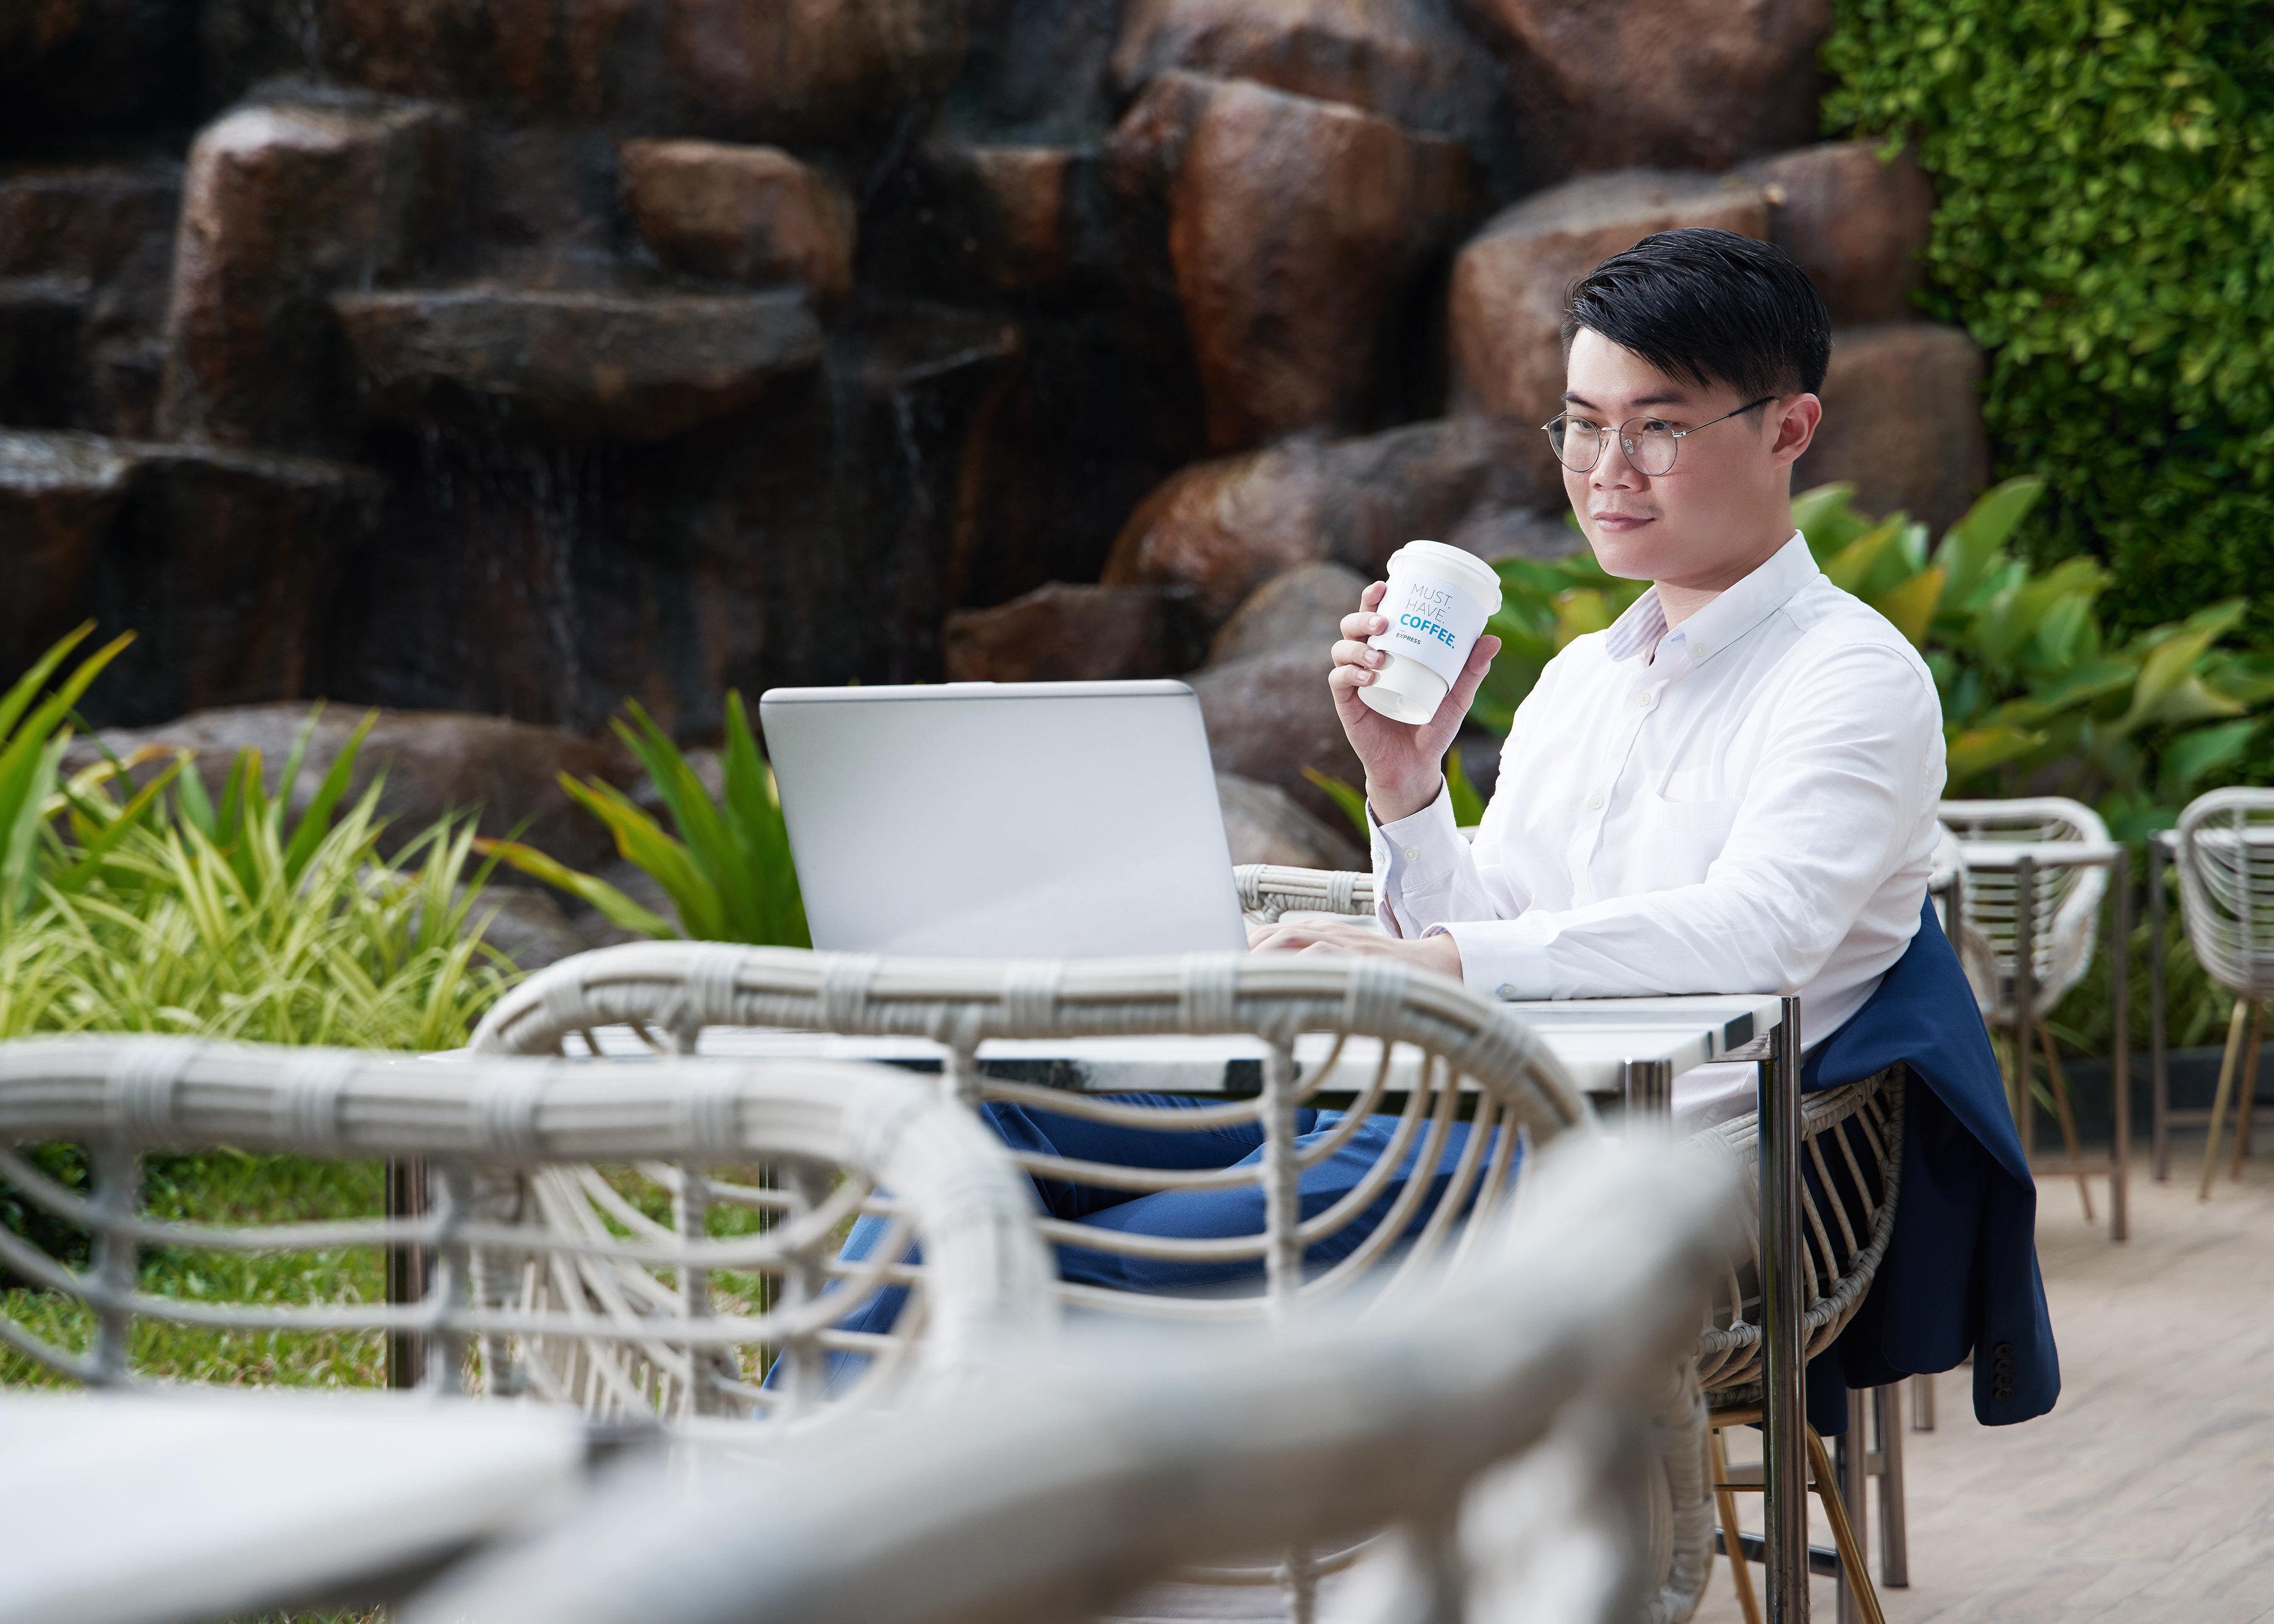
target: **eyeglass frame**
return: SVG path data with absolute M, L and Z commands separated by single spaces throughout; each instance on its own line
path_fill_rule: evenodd
M 1779 397 L 1774 394 L 1760 398 L 1710 420 L 1685 429 L 1668 429 L 1668 434 L 1675 443 L 1675 458 L 1657 473 L 1650 473 L 1637 467 L 1636 471 L 1652 478 L 1661 477 L 1671 472 L 1679 454 L 1678 441 L 1706 428 L 1773 402 Z M 1581 474 L 1591 473 L 1600 465 L 1609 439 L 1600 440 L 1596 456 L 1585 468 L 1575 468 L 1565 461 L 1554 442 L 1555 424 L 1571 416 L 1567 410 L 1558 413 L 1539 427 L 1550 437 L 1552 453 L 1561 467 Z M 1638 422 L 1664 422 L 1662 418 L 1638 416 L 1626 419 L 1617 425 L 1616 438 L 1630 465 L 1635 465 L 1635 445 L 1627 432 L 1630 425 Z M 1599 430 L 1608 425 L 1597 425 Z

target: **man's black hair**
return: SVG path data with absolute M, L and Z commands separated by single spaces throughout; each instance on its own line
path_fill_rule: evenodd
M 1717 229 L 1690 228 L 1658 232 L 1604 261 L 1572 288 L 1562 331 L 1565 354 L 1580 328 L 1591 330 L 1643 357 L 1660 372 L 1697 385 L 1727 384 L 1743 398 L 1818 391 L 1827 366 L 1832 327 L 1823 298 L 1803 272 L 1781 250 L 1762 241 Z

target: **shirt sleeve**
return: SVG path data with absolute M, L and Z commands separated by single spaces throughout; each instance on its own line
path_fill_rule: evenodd
M 1448 910 L 1437 915 L 1459 948 L 1465 981 L 1475 989 L 1504 998 L 1646 996 L 1743 989 L 1789 994 L 1815 979 L 1879 889 L 1901 864 L 1921 816 L 1939 794 L 1945 775 L 1939 706 L 1930 682 L 1893 650 L 1864 644 L 1846 646 L 1810 665 L 1788 688 L 1723 848 L 1699 883 L 1561 910 L 1533 910 L 1511 917 Z
M 1520 913 L 1529 901 L 1497 860 L 1482 854 L 1500 853 L 1514 816 L 1519 774 L 1510 771 L 1508 762 L 1525 738 L 1528 722 L 1538 716 L 1556 671 L 1553 661 L 1517 710 L 1503 752 L 1502 766 L 1473 845 L 1455 826 L 1449 786 L 1423 810 L 1389 824 L 1381 824 L 1367 808 L 1379 921 L 1387 933 L 1411 940 L 1434 933 L 1440 921 L 1455 919 L 1502 920 Z

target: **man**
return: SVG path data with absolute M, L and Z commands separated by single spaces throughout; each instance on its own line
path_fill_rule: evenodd
M 1510 726 L 1495 793 L 1472 847 L 1456 832 L 1440 763 L 1499 644 L 1484 636 L 1434 721 L 1419 728 L 1389 720 L 1358 700 L 1383 657 L 1364 641 L 1384 628 L 1376 583 L 1344 623 L 1329 680 L 1344 727 L 1364 765 L 1382 930 L 1344 923 L 1276 925 L 1256 932 L 1254 946 L 1397 955 L 1502 999 L 1798 989 L 1805 1041 L 1819 1042 L 1861 1007 L 1917 929 L 1945 776 L 1939 702 L 1926 665 L 1891 623 L 1822 575 L 1792 523 L 1790 475 L 1818 425 L 1831 329 L 1820 296 L 1774 247 L 1724 231 L 1664 232 L 1607 261 L 1575 289 L 1568 313 L 1565 408 L 1547 427 L 1582 532 L 1607 572 L 1653 583 L 1611 629 L 1577 639 L 1548 665 Z M 1724 1067 L 1683 1079 L 1680 1104 L 1693 1120 L 1716 1101 L 1749 1106 L 1750 1068 Z
M 1822 1431 L 1844 1424 L 1843 1389 L 1952 1367 L 1977 1345 L 1977 1412 L 1985 1421 L 2017 1421 L 2051 1408 L 2059 1381 L 2031 1237 L 2035 1194 L 1970 992 L 1924 899 L 1944 771 L 1939 703 L 1925 665 L 1890 623 L 1824 578 L 1791 521 L 1790 474 L 1818 425 L 1831 331 L 1821 297 L 1774 247 L 1723 231 L 1663 232 L 1606 261 L 1576 288 L 1569 310 L 1565 408 L 1547 427 L 1586 538 L 1607 570 L 1653 584 L 1609 631 L 1578 639 L 1552 662 L 1514 718 L 1492 802 L 1472 847 L 1455 831 L 1440 764 L 1498 644 L 1484 636 L 1433 721 L 1392 723 L 1357 700 L 1375 669 L 1382 583 L 1369 587 L 1334 647 L 1329 682 L 1344 727 L 1365 767 L 1380 921 L 1284 922 L 1253 932 L 1254 948 L 1398 956 L 1499 999 L 1751 990 L 1801 994 L 1807 1087 L 1853 1081 L 1901 1063 L 1927 1086 L 1907 1088 L 1901 1195 L 1879 1282 L 1833 1354 L 1811 1368 L 1811 1416 Z M 1257 1161 L 1261 1137 L 1253 1123 L 1191 1132 L 1141 1128 L 991 1102 L 984 1116 L 1014 1149 L 1087 1162 L 1197 1172 Z M 1257 1235 L 1263 1198 L 1255 1184 L 1140 1194 L 1038 1179 L 1037 1199 L 1064 1222 L 1126 1234 L 1199 1239 Z M 1409 1149 L 1389 1186 L 1368 1177 L 1391 1137 L 1387 1118 L 1345 1130 L 1337 1113 L 1304 1111 L 1300 1209 L 1306 1219 L 1362 1187 L 1377 1192 L 1363 1220 L 1305 1252 L 1312 1267 L 1333 1264 L 1381 1221 L 1419 1158 Z M 1057 1261 L 1066 1279 L 1128 1290 L 1184 1290 L 1254 1281 L 1257 1265 L 1157 1259 L 1061 1240 Z M 1723 1065 L 1677 1081 L 1675 1104 L 1694 1120 L 1751 1109 L 1753 1068 Z M 1427 1220 L 1466 1140 L 1457 1128 L 1411 1221 Z M 898 1309 L 887 1297 L 853 1324 L 880 1329 Z M 863 1256 L 877 1227 L 863 1221 L 847 1252 Z M 1148 1096 L 1161 1113 L 1191 1109 L 1193 1100 Z
M 1927 667 L 1893 625 L 1824 577 L 1791 521 L 1790 476 L 1818 424 L 1831 333 L 1821 297 L 1773 246 L 1725 232 L 1688 229 L 1656 235 L 1601 264 L 1573 290 L 1564 329 L 1568 359 L 1564 410 L 1546 426 L 1582 530 L 1604 569 L 1653 584 L 1608 631 L 1577 638 L 1547 666 L 1513 719 L 1492 802 L 1471 846 L 1455 830 L 1440 764 L 1498 645 L 1484 636 L 1434 720 L 1418 727 L 1389 721 L 1356 698 L 1381 662 L 1364 640 L 1383 629 L 1377 583 L 1343 624 L 1329 679 L 1340 718 L 1364 766 L 1381 929 L 1342 921 L 1283 923 L 1252 933 L 1255 948 L 1397 955 L 1502 999 L 1761 990 L 1801 995 L 1805 1088 L 1855 1081 L 1895 1064 L 1908 1068 L 1901 1181 L 1894 1232 L 1871 1294 L 1833 1351 L 1811 1367 L 1811 1417 L 1826 1432 L 1844 1423 L 1843 1390 L 1975 1360 L 1976 1410 L 1984 1423 L 2018 1422 L 2052 1408 L 2059 1372 L 2033 1243 L 2035 1190 L 1969 989 L 1924 896 L 1945 771 L 1939 701 Z M 1724 1065 L 1676 1081 L 1676 1115 L 1698 1122 L 1752 1108 L 1751 1068 Z

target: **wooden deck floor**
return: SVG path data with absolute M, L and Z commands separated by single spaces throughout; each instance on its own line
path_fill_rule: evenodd
M 2194 1199 L 2201 1140 L 2176 1140 L 2172 1182 L 2159 1185 L 2135 1169 L 2132 1240 L 2118 1247 L 2082 1222 L 2074 1183 L 2041 1185 L 2038 1241 L 2063 1366 L 2064 1395 L 2050 1416 L 2016 1427 L 1989 1429 L 1974 1423 L 1966 1370 L 1939 1378 L 1938 1431 L 1907 1434 L 1911 1586 L 1882 1593 L 1889 1624 L 2075 1624 L 2119 1619 L 2145 1624 L 2241 1624 L 2274 1618 L 2274 1156 L 2261 1155 L 2239 1186 L 2222 1178 L 2207 1207 Z M 1740 1617 L 1725 1566 L 1718 1566 L 1699 1624 L 1735 1624 Z M 1813 1617 L 1833 1620 L 1831 1581 L 1816 1580 Z

